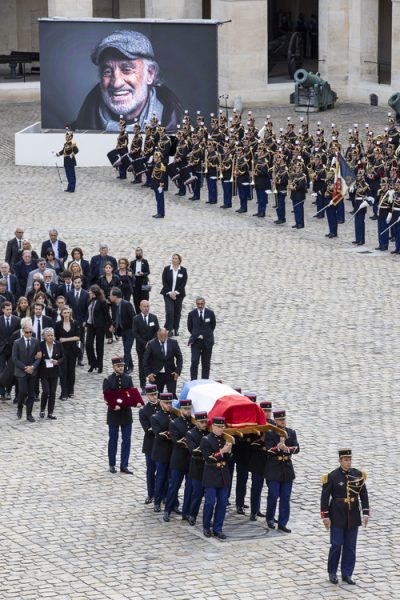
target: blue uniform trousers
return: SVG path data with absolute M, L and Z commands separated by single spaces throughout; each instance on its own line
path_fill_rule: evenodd
M 191 480 L 192 488 L 190 504 L 189 515 L 192 517 L 196 518 L 198 514 L 200 507 L 203 495 L 204 495 L 204 488 L 201 480 Z
M 119 433 L 119 429 L 121 429 L 121 433 L 122 441 L 121 445 L 120 468 L 123 469 L 128 467 L 131 445 L 132 424 L 125 425 L 117 426 L 112 425 L 108 425 L 109 431 L 108 453 L 109 463 L 109 467 L 115 467 Z
M 400 225 L 399 223 L 397 224 L 392 226 L 391 230 L 395 241 L 395 250 L 398 252 L 400 252 Z
M 276 212 L 278 220 L 285 221 L 286 221 L 285 207 L 285 203 L 286 193 L 282 192 L 277 192 L 277 201 Z
M 164 192 L 164 187 L 160 193 L 157 188 L 155 191 L 155 196 L 157 208 L 157 214 L 163 217 L 165 216 Z
M 357 213 L 354 218 L 355 236 L 355 241 L 359 242 L 360 243 L 365 243 L 365 221 L 366 209 L 363 209 Z
M 256 187 L 256 193 L 258 205 L 258 214 L 264 216 L 265 216 L 266 208 L 268 202 L 267 195 L 266 191 L 263 189 L 257 189 Z
M 175 508 L 179 506 L 178 493 L 184 478 L 185 478 L 184 498 L 183 502 L 182 513 L 183 516 L 188 516 L 189 514 L 191 490 L 191 480 L 184 472 L 171 468 L 167 495 L 165 502 L 165 511 L 169 513 Z
M 223 193 L 223 205 L 227 207 L 232 207 L 232 192 L 233 186 L 232 182 L 228 181 L 222 181 Z
M 251 503 L 251 511 L 250 511 L 252 515 L 256 515 L 260 511 L 261 497 L 262 488 L 263 488 L 264 479 L 263 475 L 252 473 L 251 496 L 250 505 Z
M 295 223 L 298 227 L 304 227 L 304 201 L 298 200 L 297 201 L 293 200 L 292 199 L 294 213 Z
M 67 190 L 70 192 L 74 192 L 75 190 L 76 182 L 75 167 L 76 166 L 73 165 L 69 166 L 65 166 L 65 171 L 68 184 Z
M 389 243 L 389 231 L 388 229 L 385 233 L 381 234 L 388 226 L 387 222 L 386 224 L 386 219 L 378 219 L 377 223 L 378 233 L 378 243 L 380 248 L 384 249 L 388 249 Z
M 249 187 L 251 186 L 240 184 L 238 186 L 238 191 L 240 202 L 240 209 L 243 211 L 247 212 L 247 204 L 249 197 Z
M 126 179 L 127 177 L 127 168 L 123 165 L 122 164 L 118 167 L 119 173 L 120 180 L 121 179 Z
M 269 480 L 267 480 L 268 492 L 266 517 L 267 521 L 274 521 L 278 498 L 279 500 L 279 505 L 278 524 L 285 526 L 289 520 L 290 512 L 290 500 L 292 488 L 292 481 L 284 482 L 280 482 Z
M 249 471 L 248 470 L 248 466 L 245 464 L 236 463 L 236 506 L 242 508 L 243 508 L 245 499 L 247 483 Z
M 169 468 L 169 463 L 156 462 L 155 490 L 154 495 L 154 505 L 160 505 L 165 496 L 165 489 L 168 484 Z
M 329 229 L 329 233 L 333 235 L 337 235 L 338 224 L 337 217 L 337 207 L 333 205 L 329 205 L 331 206 L 327 206 L 326 213 L 328 224 Z
M 374 215 L 377 216 L 378 212 L 378 206 L 379 202 L 378 199 L 378 195 L 377 191 L 372 191 L 371 189 L 370 193 L 370 197 L 371 195 L 374 199 L 373 205 L 372 206 Z
M 318 192 L 317 191 L 316 204 L 317 212 L 321 211 L 316 217 L 320 219 L 324 218 L 324 211 L 322 210 L 326 204 L 325 197 L 324 193 Z
M 192 183 L 192 187 L 194 199 L 200 199 L 200 193 L 202 180 L 202 176 L 201 172 L 194 172 L 194 176 L 195 175 L 197 179 Z
M 209 203 L 213 204 L 217 203 L 217 178 L 213 178 L 209 177 L 208 179 L 207 177 L 208 198 Z
M 147 491 L 147 495 L 152 498 L 155 493 L 155 485 L 156 463 L 152 459 L 150 454 L 145 454 L 146 462 L 146 473 Z
M 122 339 L 124 354 L 124 359 L 125 371 L 129 370 L 133 370 L 133 364 L 132 357 L 131 353 L 134 339 L 133 330 L 129 329 L 122 332 Z
M 205 488 L 205 498 L 203 510 L 203 529 L 210 529 L 212 519 L 213 521 L 213 531 L 217 533 L 222 531 L 226 511 L 229 489 L 225 487 L 219 488 Z
M 337 218 L 338 222 L 345 222 L 345 209 L 344 200 L 343 200 L 339 202 L 337 206 Z
M 186 187 L 184 183 L 183 178 L 179 178 L 178 183 L 179 191 L 179 195 L 184 196 L 186 195 Z
M 356 559 L 356 546 L 358 531 L 358 527 L 347 529 L 335 527 L 331 527 L 330 532 L 330 540 L 331 544 L 328 559 L 328 574 L 336 574 L 340 558 L 341 556 L 341 571 L 342 577 L 351 577 L 353 573 Z

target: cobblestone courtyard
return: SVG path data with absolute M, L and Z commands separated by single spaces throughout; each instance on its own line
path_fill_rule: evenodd
M 337 240 L 326 240 L 327 222 L 310 218 L 315 208 L 307 196 L 305 229 L 292 231 L 290 209 L 288 223 L 281 229 L 272 224 L 274 214 L 269 204 L 266 220 L 252 218 L 254 200 L 245 216 L 204 204 L 205 190 L 198 204 L 173 196 L 174 189 L 166 195 L 166 219 L 154 221 L 155 204 L 152 192 L 116 179 L 111 168 L 77 170 L 77 192 L 73 195 L 63 194 L 55 169 L 14 167 L 13 134 L 40 118 L 37 104 L 0 105 L 0 150 L 1 202 L 0 257 L 17 224 L 38 250 L 50 227 L 56 227 L 69 248 L 80 244 L 88 258 L 97 252 L 99 242 L 108 241 L 111 255 L 133 257 L 134 246 L 142 245 L 152 270 L 151 310 L 163 319 L 163 301 L 159 294 L 161 271 L 173 251 L 182 252 L 189 277 L 182 324 L 196 294 L 204 294 L 218 317 L 211 375 L 272 400 L 274 407 L 287 407 L 289 427 L 296 428 L 302 452 L 295 459 L 297 475 L 292 498 L 291 534 L 272 533 L 247 539 L 220 541 L 203 538 L 200 524 L 193 529 L 176 518 L 167 524 L 146 505 L 144 461 L 140 451 L 142 435 L 135 412 L 131 463 L 135 476 L 111 475 L 107 468 L 105 409 L 101 391 L 102 377 L 79 367 L 75 399 L 56 403 L 57 421 L 17 422 L 15 408 L 9 401 L 0 404 L 0 599 L 112 600 L 149 599 L 259 599 L 284 597 L 288 600 L 355 598 L 386 600 L 400 598 L 400 536 L 398 522 L 400 419 L 398 396 L 400 377 L 399 323 L 397 319 L 400 257 L 372 250 L 376 247 L 376 224 L 367 219 L 367 253 L 354 252 L 352 223 L 341 224 Z M 337 447 L 352 446 L 355 466 L 367 470 L 372 517 L 368 529 L 360 529 L 354 587 L 328 584 L 326 569 L 328 538 L 319 516 L 320 475 L 337 465 Z M 335 112 L 310 117 L 311 131 L 320 117 L 328 131 L 332 120 L 340 127 L 344 143 L 349 125 L 368 122 L 379 133 L 386 124 L 387 109 L 339 103 Z M 287 113 L 298 121 L 292 109 L 274 107 L 257 113 L 259 125 L 267 112 L 272 115 L 276 129 L 285 125 Z M 185 357 L 181 382 L 188 380 L 190 363 L 184 326 L 179 340 Z M 111 355 L 122 350 L 118 342 L 107 348 L 107 370 Z M 231 507 L 229 528 L 249 517 L 235 516 Z M 252 524 L 260 534 L 262 521 Z

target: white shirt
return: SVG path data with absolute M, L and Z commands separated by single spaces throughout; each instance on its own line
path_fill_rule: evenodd
M 51 242 L 51 245 L 54 252 L 56 258 L 59 258 L 58 247 L 58 241 L 57 239 L 55 243 Z
M 175 290 L 177 278 L 179 270 L 179 268 L 176 270 L 174 269 L 172 265 L 170 267 L 171 271 L 172 269 L 173 279 L 172 287 L 171 291 L 174 292 Z M 176 293 L 179 295 L 179 292 Z
M 160 347 L 161 351 L 165 357 L 167 353 L 167 340 L 165 340 L 164 345 L 165 351 L 165 355 L 163 352 L 163 346 L 161 342 L 158 343 L 160 343 Z M 162 373 L 165 373 L 165 367 L 164 367 L 158 372 Z
M 137 260 L 136 263 L 136 269 L 135 273 L 136 275 L 141 272 L 142 272 L 142 262 L 141 260 Z
M 38 323 L 40 323 L 41 333 L 42 335 L 43 330 L 42 319 L 41 317 L 39 318 L 35 316 L 33 318 L 33 328 L 35 335 L 36 333 L 36 338 L 40 339 L 39 338 L 38 333 Z
M 48 344 L 47 343 L 46 341 L 46 346 L 49 358 L 50 359 L 52 359 L 53 352 L 54 348 L 54 344 L 53 342 L 50 348 Z

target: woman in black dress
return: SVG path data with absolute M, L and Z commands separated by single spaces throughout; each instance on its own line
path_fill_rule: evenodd
M 46 260 L 46 267 L 48 267 L 54 270 L 58 276 L 65 270 L 61 261 L 55 257 L 55 254 L 52 248 L 48 248 L 45 253 L 44 259 L 45 258 Z
M 120 280 L 119 276 L 113 273 L 113 266 L 110 262 L 106 262 L 104 266 L 104 274 L 99 279 L 98 285 L 103 292 L 110 312 L 113 319 L 114 320 L 115 305 L 111 303 L 109 296 L 112 288 L 115 287 L 120 287 Z M 108 343 L 111 344 L 113 340 L 113 336 L 112 331 L 107 330 L 106 335 Z
M 48 418 L 54 420 L 57 418 L 53 414 L 55 403 L 57 386 L 60 373 L 60 366 L 63 361 L 63 348 L 61 343 L 55 340 L 54 328 L 49 327 L 44 329 L 42 333 L 43 339 L 40 346 L 42 357 L 38 372 L 42 386 L 42 390 L 40 410 L 40 417 L 44 419 L 47 406 Z
M 86 350 L 88 361 L 90 366 L 87 372 L 93 372 L 96 368 L 99 374 L 103 372 L 104 342 L 105 333 L 111 329 L 112 322 L 108 307 L 103 292 L 98 285 L 92 285 L 89 289 L 90 302 L 89 303 L 86 321 L 87 334 L 86 335 Z
M 61 320 L 55 323 L 55 331 L 56 339 L 62 344 L 64 357 L 61 367 L 61 375 L 60 379 L 61 387 L 61 394 L 60 399 L 65 400 L 68 398 L 74 398 L 75 373 L 77 357 L 79 352 L 80 330 L 79 324 L 72 319 L 72 311 L 69 306 L 65 306 L 61 311 Z
M 127 258 L 123 257 L 118 260 L 118 267 L 117 274 L 120 280 L 120 284 L 119 286 L 121 290 L 123 299 L 129 302 L 133 292 L 134 278 L 131 270 L 129 266 L 129 262 Z
M 185 296 L 185 288 L 188 278 L 186 269 L 181 266 L 182 258 L 178 253 L 173 253 L 172 258 L 171 265 L 165 267 L 162 276 L 162 282 L 163 286 L 160 293 L 164 296 L 166 320 L 165 321 L 165 327 L 168 331 L 170 336 L 175 335 L 179 335 L 179 327 L 182 309 L 183 300 Z
M 141 247 L 137 247 L 135 251 L 135 259 L 131 261 L 130 266 L 135 282 L 133 292 L 135 310 L 138 315 L 140 311 L 140 304 L 141 300 L 149 300 L 149 290 L 143 288 L 143 287 L 147 288 L 149 285 L 149 279 L 148 279 L 150 272 L 149 264 L 147 260 L 143 258 L 143 251 Z
M 47 299 L 48 297 L 44 284 L 41 280 L 35 279 L 32 283 L 32 287 L 28 293 L 27 294 L 27 299 L 30 305 L 32 305 L 34 301 L 34 299 L 37 293 L 41 292 L 45 294 Z

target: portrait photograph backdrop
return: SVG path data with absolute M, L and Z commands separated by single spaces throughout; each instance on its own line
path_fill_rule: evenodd
M 218 110 L 218 69 L 217 22 L 190 23 L 174 22 L 154 22 L 110 20 L 88 20 L 78 21 L 51 19 L 39 19 L 39 29 L 41 82 L 41 124 L 43 129 L 62 129 L 75 120 L 87 95 L 99 81 L 99 70 L 90 57 L 94 49 L 101 40 L 115 31 L 122 30 L 138 31 L 148 37 L 153 47 L 154 57 L 160 68 L 159 79 L 177 96 L 183 108 L 188 110 L 193 117 L 199 109 L 209 123 L 209 114 Z M 91 129 L 90 125 L 83 129 Z

